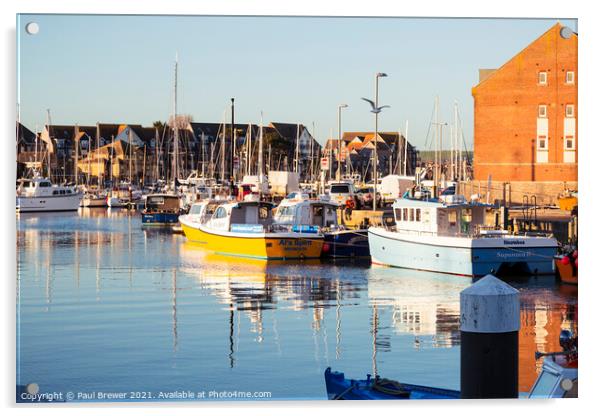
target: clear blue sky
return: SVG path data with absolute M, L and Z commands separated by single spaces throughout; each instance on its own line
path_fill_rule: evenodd
M 315 122 L 317 139 L 322 143 L 332 132 L 337 135 L 337 105 L 346 102 L 350 107 L 343 112 L 343 131 L 373 130 L 374 119 L 362 97 L 372 98 L 374 94 L 374 72 L 387 72 L 390 77 L 380 80 L 380 103 L 392 105 L 379 116 L 379 131 L 398 131 L 409 119 L 409 140 L 420 148 L 424 148 L 435 96 L 439 94 L 441 117 L 444 121 L 452 121 L 453 101 L 458 100 L 466 138 L 471 148 L 473 127 L 471 87 L 478 83 L 478 69 L 499 67 L 555 23 L 556 19 L 456 19 L 240 17 L 42 15 L 21 15 L 17 23 L 19 95 L 22 122 L 31 129 L 42 128 L 49 107 L 53 124 L 127 123 L 149 125 L 156 120 L 166 120 L 173 111 L 173 64 L 177 50 L 179 57 L 179 113 L 191 114 L 195 121 L 220 122 L 231 97 L 236 97 L 236 121 L 259 123 L 260 111 L 264 111 L 264 121 L 300 122 L 310 127 Z M 39 23 L 40 32 L 33 36 L 25 33 L 25 25 L 32 21 Z M 577 32 L 576 20 L 561 20 Z

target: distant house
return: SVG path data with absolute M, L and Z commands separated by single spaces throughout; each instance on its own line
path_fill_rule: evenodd
M 561 35 L 561 24 L 556 24 L 499 68 L 492 70 L 481 70 L 479 82 L 472 90 L 474 101 L 474 178 L 478 181 L 487 181 L 490 176 L 494 184 L 512 182 L 513 189 L 524 189 L 525 193 L 547 193 L 556 192 L 548 186 L 556 183 L 555 190 L 561 190 L 565 181 L 571 187 L 576 187 L 578 167 L 577 102 L 577 60 L 578 36 L 572 33 L 567 39 Z M 549 188 L 544 191 L 543 183 Z
M 372 179 L 372 164 L 374 147 L 377 147 L 377 168 L 380 176 L 384 176 L 392 172 L 403 172 L 404 160 L 406 161 L 406 170 L 408 175 L 413 175 L 416 164 L 416 150 L 400 133 L 386 132 L 379 132 L 375 142 L 374 137 L 374 132 L 345 132 L 342 137 L 340 155 L 338 140 L 334 139 L 329 140 L 325 148 L 326 154 L 330 154 L 333 164 L 338 164 L 338 160 L 341 160 L 343 171 L 347 171 L 347 163 L 352 172 L 358 174 L 366 181 Z M 333 166 L 331 172 L 336 173 L 337 166 Z M 407 145 L 407 156 L 406 153 L 406 143 Z

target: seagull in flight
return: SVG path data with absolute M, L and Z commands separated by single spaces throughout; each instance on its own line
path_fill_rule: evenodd
M 389 105 L 379 106 L 381 107 L 376 107 L 375 103 L 372 100 L 365 98 L 362 97 L 362 99 L 370 104 L 372 108 L 371 112 L 376 114 L 380 113 L 382 109 L 386 108 L 390 108 L 390 106 Z

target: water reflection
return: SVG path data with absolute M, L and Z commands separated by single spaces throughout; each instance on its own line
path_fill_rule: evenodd
M 159 230 L 142 230 L 139 214 L 121 210 L 82 209 L 77 215 L 22 215 L 17 218 L 18 273 L 17 292 L 20 317 L 20 358 L 19 377 L 45 379 L 45 384 L 69 391 L 72 379 L 45 357 L 60 356 L 69 348 L 71 372 L 79 379 L 102 386 L 146 389 L 208 383 L 225 388 L 258 388 L 280 392 L 279 398 L 307 397 L 324 398 L 322 372 L 329 365 L 360 378 L 368 372 L 415 383 L 459 388 L 459 293 L 472 283 L 468 278 L 351 263 L 292 262 L 245 259 L 215 255 L 175 234 Z M 534 351 L 548 352 L 558 350 L 558 335 L 563 328 L 577 330 L 577 290 L 558 285 L 551 279 L 529 279 L 511 283 L 521 291 L 520 390 L 529 390 L 542 363 L 534 361 Z M 297 374 L 298 382 L 295 389 L 289 388 L 285 374 Z M 105 340 L 118 340 L 119 350 Z M 116 363 L 107 365 L 108 356 Z

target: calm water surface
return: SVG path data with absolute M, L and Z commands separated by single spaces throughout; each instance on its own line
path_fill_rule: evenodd
M 159 392 L 189 391 L 270 392 L 272 399 L 326 399 L 323 372 L 329 366 L 357 379 L 369 373 L 412 383 L 459 389 L 459 292 L 472 283 L 468 278 L 373 266 L 368 263 L 272 262 L 245 260 L 213 255 L 186 241 L 185 237 L 158 230 L 142 230 L 140 215 L 126 212 L 83 209 L 79 213 L 22 215 L 18 217 L 17 384 L 38 383 L 41 391 L 68 392 L 147 392 L 156 399 Z M 527 391 L 537 376 L 538 366 L 534 358 L 535 351 L 558 351 L 558 333 L 565 328 L 577 330 L 577 289 L 556 284 L 553 277 L 509 281 L 521 291 L 520 390 Z

